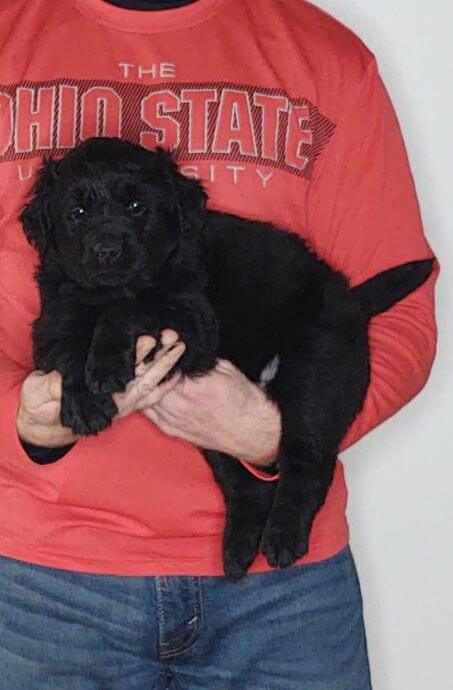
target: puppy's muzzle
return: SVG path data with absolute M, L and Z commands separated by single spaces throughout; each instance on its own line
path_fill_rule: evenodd
M 107 243 L 97 243 L 93 249 L 93 253 L 99 265 L 105 266 L 109 266 L 114 265 L 118 261 L 121 256 L 122 252 L 122 248 L 120 244 L 115 242 L 111 242 Z
M 108 225 L 104 230 L 96 230 L 87 235 L 84 242 L 85 248 L 85 259 L 93 268 L 97 267 L 101 269 L 115 269 L 129 257 L 130 260 L 131 240 L 126 232 L 113 229 Z

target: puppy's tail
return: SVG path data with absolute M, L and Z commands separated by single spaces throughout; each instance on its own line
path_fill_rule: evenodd
M 352 292 L 358 297 L 363 308 L 370 318 L 388 309 L 415 290 L 425 282 L 432 272 L 435 259 L 427 259 L 406 263 L 381 273 L 353 288 Z

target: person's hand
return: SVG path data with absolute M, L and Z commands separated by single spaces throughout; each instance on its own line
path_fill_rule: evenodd
M 20 403 L 16 422 L 18 435 L 22 441 L 41 446 L 52 448 L 66 445 L 75 442 L 77 438 L 70 429 L 62 426 L 60 422 L 61 392 L 61 376 L 56 370 L 47 374 L 36 369 L 24 381 L 21 388 Z
M 115 418 L 122 418 L 135 411 L 142 409 L 142 402 L 145 398 L 151 404 L 156 404 L 168 393 L 172 390 L 181 378 L 181 374 L 177 372 L 169 379 L 161 383 L 162 379 L 170 372 L 184 352 L 185 348 L 184 343 L 180 342 L 178 334 L 170 329 L 164 329 L 161 335 L 161 346 L 150 362 L 146 363 L 144 361 L 147 356 L 157 346 L 154 338 L 150 336 L 141 336 L 137 339 L 135 378 L 128 383 L 124 392 L 114 394 L 113 398 L 118 408 L 118 413 Z
M 278 407 L 269 400 L 264 392 L 230 362 L 220 359 L 215 369 L 203 376 L 192 378 L 185 377 L 180 380 L 156 402 L 153 397 L 154 391 L 137 403 L 137 409 L 142 409 L 143 413 L 168 435 L 180 438 L 202 448 L 220 451 L 257 465 L 268 465 L 274 460 L 278 450 L 281 432 L 281 419 Z
M 22 383 L 19 409 L 17 417 L 17 432 L 22 441 L 45 447 L 58 447 L 73 443 L 79 438 L 70 429 L 61 425 L 60 418 L 62 387 L 62 377 L 56 370 L 47 374 L 38 370 L 32 372 Z M 167 328 L 161 335 L 162 347 L 151 362 L 144 364 L 143 360 L 156 344 L 155 339 L 144 335 L 137 341 L 136 378 L 128 384 L 125 392 L 114 394 L 113 398 L 118 408 L 117 417 L 123 417 L 136 410 L 135 405 L 146 395 L 157 402 L 179 381 L 179 373 L 159 386 L 159 382 L 173 367 L 184 351 L 184 345 L 178 342 L 178 334 Z

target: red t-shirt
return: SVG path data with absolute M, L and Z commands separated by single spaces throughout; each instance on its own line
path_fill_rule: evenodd
M 0 493 L 0 554 L 43 565 L 88 572 L 132 575 L 221 574 L 221 536 L 224 524 L 224 503 L 209 468 L 196 448 L 163 434 L 141 413 L 132 414 L 95 437 L 80 440 L 59 462 L 41 467 L 30 460 L 18 441 L 15 422 L 21 383 L 32 369 L 31 324 L 39 312 L 39 296 L 33 277 L 37 256 L 24 238 L 17 216 L 41 158 L 52 153 L 59 155 L 92 135 L 121 136 L 153 149 L 154 145 L 175 146 L 184 172 L 205 182 L 212 208 L 270 221 L 306 236 L 317 251 L 356 284 L 393 265 L 431 255 L 422 230 L 416 194 L 398 124 L 372 55 L 355 35 L 320 10 L 301 0 L 203 0 L 179 9 L 148 13 L 121 9 L 99 0 L 11 0 L 0 9 Z M 371 323 L 372 379 L 365 405 L 343 444 L 346 448 L 409 401 L 425 383 L 434 357 L 436 335 L 433 314 L 433 277 L 426 285 Z M 342 467 L 338 462 L 331 490 L 313 525 L 308 555 L 300 562 L 310 562 L 332 556 L 347 543 L 346 492 Z M 251 571 L 269 569 L 260 556 Z

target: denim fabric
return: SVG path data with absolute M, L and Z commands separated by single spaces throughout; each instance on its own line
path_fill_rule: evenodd
M 250 575 L 235 585 L 219 577 L 141 577 L 96 575 L 49 568 L 0 557 L 0 690 L 357 690 L 370 690 L 370 684 L 360 589 L 350 549 L 346 548 L 334 557 L 318 563 L 269 573 Z

